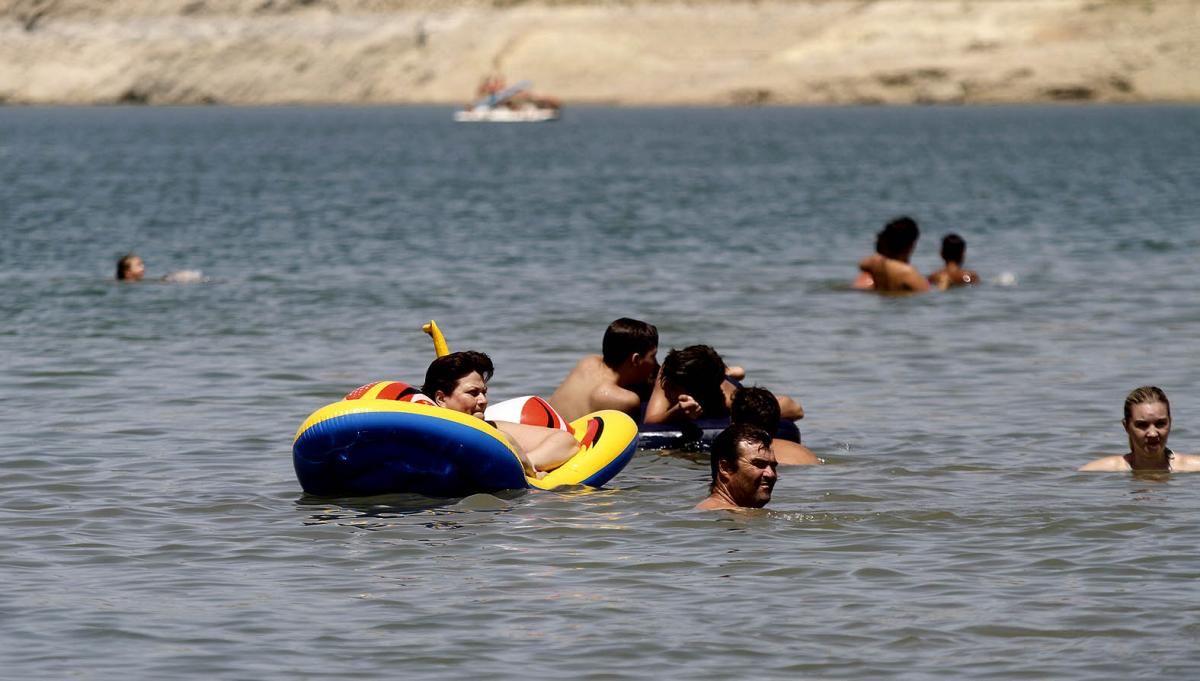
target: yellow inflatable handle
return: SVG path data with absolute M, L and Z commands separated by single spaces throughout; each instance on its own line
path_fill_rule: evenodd
M 435 321 L 431 320 L 430 322 L 422 326 L 422 330 L 432 338 L 435 351 L 438 357 L 448 355 L 450 351 L 443 335 Z

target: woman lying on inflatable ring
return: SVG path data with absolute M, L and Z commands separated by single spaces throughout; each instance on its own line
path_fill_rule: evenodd
M 487 384 L 494 372 L 493 363 L 485 353 L 472 351 L 448 353 L 433 361 L 426 372 L 422 392 L 438 406 L 483 419 L 488 404 Z M 567 431 L 555 428 L 549 428 L 505 421 L 489 422 L 509 440 L 530 476 L 540 478 L 547 472 L 562 465 L 579 451 L 580 443 Z

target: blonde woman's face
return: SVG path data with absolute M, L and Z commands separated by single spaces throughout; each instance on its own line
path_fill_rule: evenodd
M 1171 425 L 1167 407 L 1163 402 L 1132 404 L 1129 418 L 1122 423 L 1128 435 L 1132 452 L 1154 455 L 1162 455 L 1166 447 Z

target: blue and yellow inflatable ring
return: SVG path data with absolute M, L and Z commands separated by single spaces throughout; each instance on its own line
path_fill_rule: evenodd
M 551 489 L 565 485 L 602 486 L 623 469 L 635 453 L 639 436 L 636 423 L 624 413 L 613 411 L 594 412 L 569 424 L 582 449 L 573 458 L 540 479 L 527 477 L 512 446 L 496 428 L 477 418 L 429 404 L 406 401 L 394 387 L 407 385 L 385 381 L 370 392 L 329 404 L 310 415 L 299 428 L 293 442 L 293 462 L 300 485 L 308 494 L 330 497 L 368 496 L 395 493 L 416 493 L 433 497 L 459 497 L 476 493 L 527 488 Z

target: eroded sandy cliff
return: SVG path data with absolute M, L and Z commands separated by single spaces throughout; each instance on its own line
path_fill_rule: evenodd
M 915 0 L 764 2 L 450 2 L 411 0 L 0 0 L 0 102 L 21 103 L 461 103 L 470 98 L 481 76 L 492 70 L 527 80 L 569 104 L 589 102 L 636 104 L 1014 102 L 1062 100 L 1133 101 L 1200 101 L 1200 3 L 1193 0 Z

